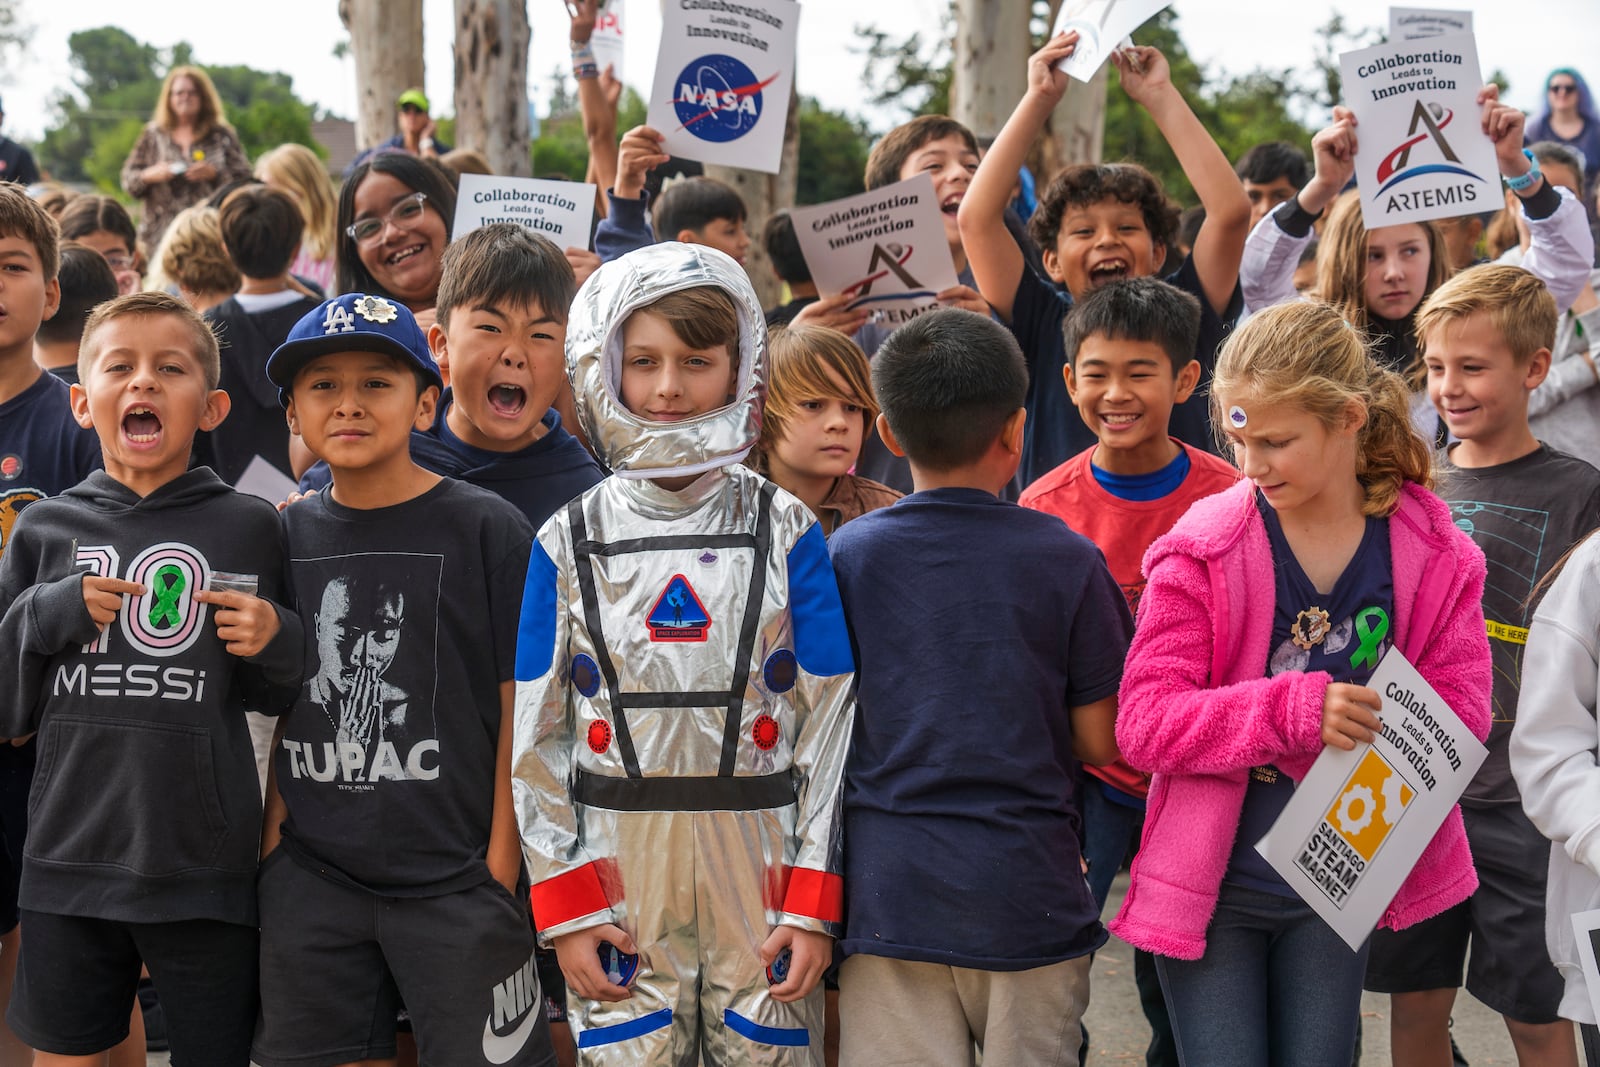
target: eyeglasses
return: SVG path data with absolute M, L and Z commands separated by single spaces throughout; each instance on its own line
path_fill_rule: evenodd
M 401 112 L 408 114 L 425 113 L 423 108 L 413 103 L 407 103 L 400 106 Z
M 1549 93 L 1565 95 L 1571 93 L 1576 93 L 1578 87 L 1573 83 L 1552 83 L 1549 87 Z
M 103 255 L 104 260 L 111 269 L 115 271 L 130 269 L 133 265 L 134 261 L 130 256 L 116 253 Z
M 367 243 L 377 238 L 383 231 L 386 224 L 399 228 L 404 228 L 423 214 L 426 193 L 414 192 L 393 205 L 385 216 L 361 218 L 347 227 L 345 233 L 359 243 Z

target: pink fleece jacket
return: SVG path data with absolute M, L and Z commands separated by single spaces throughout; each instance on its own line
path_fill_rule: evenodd
M 1121 686 L 1116 735 L 1128 763 L 1153 774 L 1143 835 L 1127 897 L 1110 930 L 1136 947 L 1179 959 L 1199 959 L 1236 835 L 1250 768 L 1270 762 L 1299 782 L 1321 751 L 1322 703 L 1330 678 L 1326 672 L 1292 672 L 1266 677 L 1276 590 L 1270 544 L 1248 481 L 1196 503 L 1169 533 L 1152 544 L 1143 564 L 1148 581 Z M 1453 523 L 1444 501 L 1410 482 L 1390 523 L 1394 618 L 1393 641 L 1479 739 L 1490 727 L 1492 667 L 1481 603 L 1486 567 L 1482 553 Z M 1465 900 L 1478 886 L 1459 809 L 1454 808 L 1385 913 L 1380 926 L 1401 929 Z

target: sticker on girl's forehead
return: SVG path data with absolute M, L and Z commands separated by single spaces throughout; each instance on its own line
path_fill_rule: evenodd
M 1244 409 L 1238 405 L 1234 405 L 1229 408 L 1228 417 L 1230 424 L 1235 428 L 1242 428 L 1247 424 L 1248 418 Z

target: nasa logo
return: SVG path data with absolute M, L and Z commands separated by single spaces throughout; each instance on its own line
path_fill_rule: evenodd
M 23 464 L 19 456 L 12 454 L 7 454 L 0 458 L 0 480 L 13 481 L 21 475 L 23 468 Z
M 697 58 L 686 66 L 677 79 L 679 87 L 672 104 L 682 126 L 701 140 L 720 143 L 734 141 L 753 130 L 759 122 L 763 107 L 762 90 L 777 79 L 777 73 L 762 81 L 742 62 L 732 56 L 713 54 Z

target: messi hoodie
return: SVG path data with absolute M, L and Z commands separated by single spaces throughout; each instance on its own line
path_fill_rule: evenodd
M 255 879 L 262 811 L 245 709 L 275 714 L 292 703 L 300 684 L 305 641 L 297 613 L 286 609 L 286 547 L 281 521 L 272 505 L 228 488 L 209 468 L 195 468 L 143 498 L 101 471 L 77 486 L 29 507 L 18 520 L 0 564 L 0 736 L 16 738 L 38 732 L 37 768 L 29 799 L 30 829 L 24 854 L 19 904 L 26 909 L 124 922 L 169 922 L 196 918 L 255 925 Z M 209 606 L 193 599 L 221 571 L 256 576 L 258 593 L 276 606 L 281 629 L 259 656 L 244 660 L 225 651 Z M 115 620 L 97 631 L 81 595 L 85 571 L 143 584 L 145 594 L 125 598 Z

